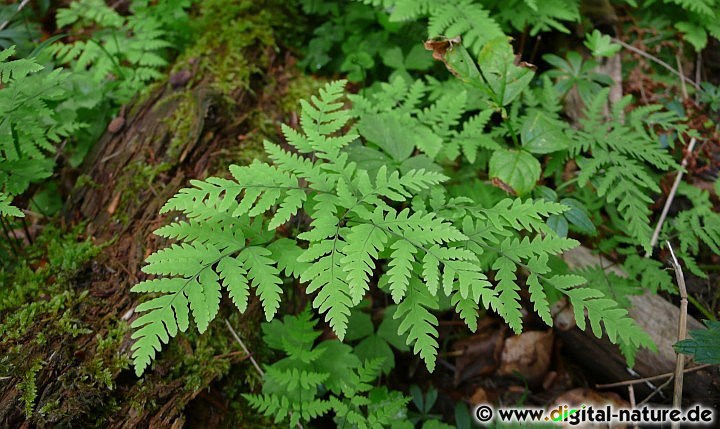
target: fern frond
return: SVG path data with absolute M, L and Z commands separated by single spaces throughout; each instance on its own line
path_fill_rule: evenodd
M 274 260 L 268 257 L 272 254 L 270 250 L 259 246 L 250 246 L 242 250 L 238 257 L 248 268 L 248 274 L 247 276 L 259 297 L 263 306 L 266 318 L 268 321 L 272 319 L 280 305 L 280 296 L 282 292 L 281 286 L 282 280 L 279 276 L 280 272 Z
M 0 191 L 0 216 L 6 215 L 16 217 L 24 217 L 24 213 L 19 209 L 11 205 L 12 200 L 10 195 L 5 194 Z
M 585 329 L 585 319 L 589 320 L 592 331 L 599 339 L 602 335 L 601 321 L 611 342 L 619 342 L 623 345 L 622 349 L 631 368 L 634 364 L 634 352 L 642 346 L 656 351 L 656 347 L 649 335 L 629 317 L 627 310 L 620 308 L 615 301 L 606 297 L 600 292 L 595 289 L 578 287 L 586 282 L 585 278 L 575 275 L 557 275 L 547 280 L 551 285 L 568 296 L 573 307 L 577 326 L 581 329 Z
M 437 333 L 438 319 L 429 311 L 438 309 L 438 299 L 429 293 L 419 280 L 412 278 L 405 298 L 398 306 L 394 315 L 394 319 L 401 319 L 398 331 L 400 335 L 407 333 L 406 344 L 412 346 L 415 353 L 420 355 L 424 361 L 429 371 L 434 370 L 438 346 Z
M 480 5 L 470 0 L 458 0 L 445 2 L 434 6 L 430 14 L 428 32 L 430 37 L 443 36 L 451 37 L 462 36 L 463 44 L 468 47 L 470 51 L 477 55 L 487 41 L 500 37 L 504 37 L 504 33 L 500 27 L 489 15 L 488 11 Z

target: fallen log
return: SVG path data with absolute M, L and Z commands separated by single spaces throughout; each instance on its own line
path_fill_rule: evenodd
M 563 341 L 563 349 L 578 362 L 584 363 L 590 373 L 595 373 L 605 382 L 609 383 L 653 376 L 670 372 L 675 368 L 676 354 L 672 346 L 677 340 L 679 308 L 659 295 L 651 293 L 641 295 L 627 296 L 631 303 L 629 314 L 650 336 L 658 347 L 657 353 L 644 349 L 638 352 L 633 370 L 634 374 L 627 368 L 627 364 L 618 347 L 610 343 L 606 338 L 598 339 L 588 329 L 584 331 L 577 328 L 567 330 L 558 329 L 559 336 Z M 720 403 L 720 397 L 718 369 L 714 366 L 685 374 L 684 395 L 684 402 L 690 404 L 699 402 L 706 403 Z M 626 278 L 626 273 L 586 247 L 580 247 L 564 253 L 564 258 L 570 267 L 577 268 L 596 265 L 607 267 L 605 270 Z M 663 380 L 650 383 L 642 383 L 634 386 L 638 401 L 662 384 Z M 703 329 L 702 324 L 692 316 L 688 316 L 688 330 Z M 671 397 L 672 383 L 663 391 Z M 655 396 L 657 401 L 662 402 L 663 396 Z
M 198 19 L 207 24 L 205 30 L 174 64 L 166 81 L 157 83 L 124 107 L 85 161 L 81 177 L 66 206 L 64 220 L 67 225 L 84 225 L 84 235 L 103 249 L 65 285 L 47 285 L 48 294 L 40 294 L 27 304 L 0 315 L 0 321 L 7 320 L 35 305 L 38 309 L 14 337 L 0 339 L 0 362 L 12 376 L 0 380 L 0 427 L 94 427 L 100 425 L 110 428 L 183 427 L 188 407 L 197 415 L 209 414 L 202 424 L 208 426 L 224 418 L 230 398 L 218 399 L 207 394 L 208 388 L 232 372 L 234 377 L 250 381 L 255 375 L 224 325 L 216 322 L 202 337 L 192 333 L 180 336 L 160 354 L 153 368 L 138 380 L 129 367 L 130 325 L 138 299 L 129 289 L 144 278 L 140 269 L 147 255 L 163 245 L 151 232 L 167 221 L 157 213 L 166 200 L 191 179 L 225 173 L 227 164 L 248 162 L 261 153 L 262 127 L 285 120 L 288 107 L 297 104 L 287 96 L 290 80 L 297 81 L 293 57 L 277 47 L 291 18 L 283 1 L 237 2 L 209 2 L 201 4 Z M 225 306 L 218 317 L 227 317 L 254 347 L 261 314 L 258 306 L 252 304 L 243 316 Z M 67 296 L 52 312 L 44 302 L 55 296 Z M 58 320 L 68 319 L 70 326 L 58 326 Z M 201 410 L 212 406 L 212 413 Z

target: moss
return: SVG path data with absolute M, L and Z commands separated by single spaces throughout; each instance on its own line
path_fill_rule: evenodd
M 327 81 L 311 76 L 300 74 L 291 79 L 288 86 L 286 95 L 280 100 L 280 108 L 285 112 L 300 112 L 300 101 L 309 99 L 313 95 L 317 94 L 322 87 L 327 83 Z
M 170 163 L 165 162 L 157 164 L 149 164 L 143 161 L 137 160 L 126 167 L 127 174 L 123 174 L 116 186 L 116 190 L 121 194 L 119 205 L 120 207 L 133 206 L 138 202 L 134 200 L 143 192 L 149 190 L 157 195 L 158 190 L 154 188 L 153 183 L 162 183 L 155 180 L 160 174 L 167 171 L 172 167 Z M 113 215 L 114 219 L 125 225 L 129 222 L 127 210 L 117 210 Z
M 4 279 L 7 286 L 0 300 L 0 313 L 7 309 L 14 308 L 35 300 L 43 293 L 47 293 L 49 288 L 67 284 L 87 262 L 97 255 L 101 248 L 88 239 L 79 240 L 83 225 L 78 226 L 69 232 L 64 232 L 55 226 L 47 225 L 35 240 L 34 244 L 26 250 L 25 258 L 9 270 L 0 273 L 0 277 Z
M 198 122 L 204 113 L 201 106 L 198 105 L 199 101 L 190 91 L 183 91 L 167 97 L 165 101 L 169 101 L 179 99 L 177 106 L 173 111 L 171 115 L 164 120 L 165 123 L 172 132 L 172 137 L 167 152 L 169 159 L 177 159 L 179 156 L 179 150 L 192 139 L 196 139 L 200 131 L 200 123 Z
M 196 19 L 194 32 L 199 35 L 194 44 L 185 51 L 175 67 L 176 72 L 187 64 L 192 64 L 199 61 L 196 74 L 192 77 L 196 82 L 202 79 L 209 82 L 209 86 L 224 97 L 230 103 L 234 102 L 233 97 L 237 90 L 248 90 L 251 74 L 261 71 L 268 60 L 264 53 L 259 57 L 248 61 L 248 55 L 252 47 L 264 52 L 266 47 L 272 47 L 276 45 L 272 27 L 287 22 L 281 10 L 272 2 L 241 0 L 230 2 L 223 0 L 207 0 L 201 4 L 199 15 Z
M 24 411 L 26 416 L 29 417 L 32 415 L 35 401 L 37 396 L 36 376 L 42 367 L 42 363 L 40 360 L 36 360 L 29 368 L 23 376 L 21 381 L 17 385 L 18 390 L 21 392 L 21 396 L 24 406 Z

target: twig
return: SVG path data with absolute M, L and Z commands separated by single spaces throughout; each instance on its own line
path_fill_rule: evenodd
M 671 377 L 674 375 L 674 372 L 670 372 L 662 374 L 638 379 L 629 380 L 618 382 L 606 384 L 599 384 L 595 387 L 599 389 L 606 388 L 611 388 L 639 384 Z M 703 369 L 714 365 L 710 364 L 704 364 L 694 367 L 685 369 L 683 373 L 688 373 Z
M 669 385 L 673 378 L 671 377 L 665 382 L 661 385 L 656 388 L 653 392 L 642 401 L 638 404 L 638 406 L 642 406 L 648 403 L 656 394 L 661 393 L 664 388 Z
M 224 320 L 227 326 L 234 338 L 238 343 L 246 354 L 248 355 L 251 362 L 261 377 L 265 377 L 264 371 L 260 367 L 239 336 L 227 319 Z
M 687 78 L 684 74 L 682 67 L 682 66 L 679 54 L 675 56 L 676 60 L 676 63 L 678 67 L 678 70 L 680 74 L 681 88 L 684 100 L 688 98 L 688 94 L 686 84 L 685 82 Z
M 4 29 L 15 17 L 18 13 L 20 13 L 25 6 L 29 3 L 29 0 L 23 0 L 19 5 L 16 11 L 11 15 L 9 19 L 0 24 L 0 31 Z
M 661 229 L 666 218 L 684 173 L 685 168 L 696 143 L 696 138 L 692 136 L 690 143 L 689 143 L 687 152 L 681 163 L 680 169 L 677 172 L 675 180 L 669 193 L 657 224 L 652 236 L 650 244 L 650 250 L 647 251 L 645 255 L 646 258 L 652 254 L 652 250 L 657 243 Z
M 678 341 L 684 340 L 687 335 L 687 311 L 688 303 L 686 286 L 682 268 L 675 255 L 672 246 L 668 240 L 667 245 L 672 257 L 672 264 L 675 271 L 676 279 L 679 288 L 681 300 L 680 303 L 680 312 L 678 326 Z M 677 353 L 676 367 L 674 376 L 675 380 L 673 400 L 673 407 L 678 410 L 681 406 L 682 400 L 683 378 L 683 373 L 685 362 L 685 356 L 681 353 Z M 672 423 L 672 429 L 679 428 L 679 423 Z
M 235 339 L 239 344 L 248 357 L 255 368 L 260 375 L 260 376 L 264 378 L 265 374 L 264 372 L 257 363 L 254 358 L 230 323 L 226 318 L 224 320 L 228 328 Z M 302 424 L 299 421 L 296 426 L 300 429 L 304 429 Z M 293 412 L 289 412 L 289 416 L 293 417 L 292 416 Z
M 700 86 L 695 82 L 685 77 L 677 70 L 665 62 L 658 58 L 646 52 L 639 49 L 620 40 L 616 38 L 613 38 L 613 42 L 617 43 L 625 48 L 638 54 L 662 66 L 676 75 L 682 79 L 684 78 L 687 82 L 691 83 L 696 89 L 700 90 Z
M 628 385 L 628 394 L 629 396 L 631 409 L 634 409 L 636 406 L 636 402 L 634 390 L 634 386 L 632 384 Z M 638 425 L 634 423 L 633 428 L 634 429 L 638 429 Z

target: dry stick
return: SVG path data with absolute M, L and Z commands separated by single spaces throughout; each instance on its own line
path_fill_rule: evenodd
M 686 286 L 682 268 L 675 255 L 672 247 L 669 241 L 667 241 L 667 246 L 670 251 L 672 258 L 672 264 L 675 271 L 676 279 L 680 292 L 681 301 L 680 302 L 680 315 L 678 325 L 678 341 L 685 340 L 687 333 L 687 311 L 688 303 Z M 681 406 L 683 382 L 683 373 L 685 362 L 685 356 L 681 353 L 677 353 L 675 373 L 675 380 L 673 400 L 673 407 L 678 410 Z M 679 428 L 678 422 L 672 424 L 672 429 Z
M 673 378 L 671 377 L 665 382 L 661 385 L 656 388 L 651 394 L 638 404 L 638 406 L 642 406 L 648 403 L 656 394 L 661 393 L 664 388 L 669 385 Z
M 619 387 L 638 384 L 662 379 L 674 376 L 674 372 L 670 372 L 662 374 L 638 379 L 629 380 L 618 382 L 606 384 L 599 384 L 595 386 L 599 389 Z M 685 369 L 683 373 L 688 373 L 703 369 L 714 365 L 710 364 L 704 364 L 694 367 Z
M 227 319 L 224 320 L 228 328 L 235 339 L 239 344 L 245 353 L 248 355 L 251 362 L 261 377 L 265 377 L 264 371 L 260 367 L 239 336 L 233 328 Z
M 652 236 L 650 244 L 650 249 L 646 252 L 645 257 L 648 258 L 652 254 L 652 250 L 657 243 L 661 229 L 666 218 L 680 183 L 681 182 L 688 159 L 692 153 L 697 139 L 693 136 L 688 146 L 688 150 L 686 155 L 682 160 L 680 168 L 677 173 L 676 177 L 666 201 L 655 229 Z
M 235 339 L 239 344 L 248 357 L 251 362 L 257 371 L 260 375 L 260 376 L 264 378 L 265 374 L 258 364 L 241 339 L 228 320 L 224 319 L 225 322 L 228 328 Z M 304 429 L 302 424 L 299 421 L 296 426 L 300 429 Z M 289 412 L 289 416 L 293 417 L 292 416 L 293 412 Z
M 29 0 L 23 0 L 20 4 L 17 9 L 10 17 L 10 18 L 5 21 L 1 24 L 0 25 L 0 31 L 4 29 L 17 14 L 22 11 L 22 10 L 29 2 Z
M 632 384 L 628 385 L 628 394 L 629 396 L 631 409 L 635 409 L 636 405 L 636 402 L 634 390 L 634 386 Z M 633 425 L 633 429 L 638 429 L 638 427 L 637 423 Z
M 702 57 L 701 53 L 698 53 L 696 62 L 695 73 L 695 81 L 700 83 L 701 79 L 702 59 Z M 699 90 L 695 95 L 695 101 L 699 103 L 701 93 Z
M 694 81 L 682 76 L 680 72 L 665 62 L 658 58 L 646 52 L 639 49 L 620 40 L 616 38 L 613 38 L 613 42 L 617 43 L 625 48 L 642 56 L 662 66 L 674 74 L 692 84 L 696 89 L 700 90 L 700 86 Z
M 689 98 L 685 81 L 687 79 L 683 71 L 682 66 L 679 55 L 675 56 L 679 74 L 680 72 L 681 87 L 684 99 L 688 99 Z

